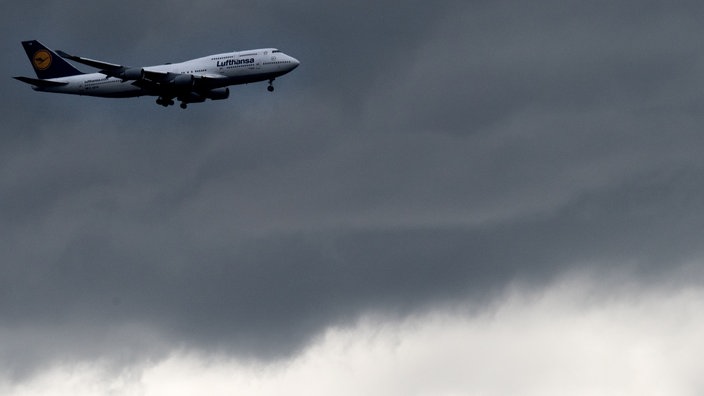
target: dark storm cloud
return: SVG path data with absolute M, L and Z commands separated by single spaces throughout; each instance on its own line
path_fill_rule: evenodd
M 275 95 L 267 95 L 259 85 L 235 88 L 230 100 L 191 106 L 187 112 L 159 108 L 148 98 L 115 101 L 41 94 L 7 78 L 0 166 L 2 276 L 0 280 L 0 356 L 9 370 L 20 370 L 48 360 L 106 356 L 120 360 L 181 346 L 225 350 L 263 358 L 290 354 L 328 325 L 350 321 L 368 311 L 400 316 L 453 299 L 469 299 L 479 305 L 514 281 L 539 287 L 568 271 L 626 272 L 653 285 L 687 272 L 692 283 L 701 279 L 698 269 L 686 267 L 702 257 L 698 235 L 704 222 L 702 203 L 701 71 L 699 5 L 661 7 L 654 3 L 599 5 L 547 1 L 532 5 L 506 3 L 373 5 L 321 3 L 317 5 L 148 3 L 123 2 L 113 8 L 93 4 L 71 10 L 60 3 L 8 6 L 3 25 L 14 27 L 2 49 L 12 57 L 1 66 L 7 76 L 31 73 L 18 41 L 33 37 L 82 55 L 133 64 L 178 60 L 236 47 L 276 45 L 302 60 L 302 67 L 282 79 Z M 114 18 L 99 19 L 109 9 Z

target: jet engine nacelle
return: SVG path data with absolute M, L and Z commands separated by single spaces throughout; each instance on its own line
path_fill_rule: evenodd
M 228 98 L 229 96 L 229 88 L 224 87 L 226 88 L 217 88 L 206 92 L 205 94 L 209 99 L 214 100 L 223 100 Z
M 118 77 L 124 80 L 139 80 L 143 79 L 144 75 L 144 69 L 142 68 L 128 68 L 119 74 Z
M 175 77 L 171 82 L 171 84 L 175 87 L 179 89 L 189 89 L 193 87 L 194 85 L 194 80 L 195 82 L 194 76 L 193 76 L 189 74 L 183 74 Z
M 180 100 L 184 103 L 201 103 L 205 101 L 206 97 L 200 95 L 200 94 L 193 92 L 189 92 L 187 95 L 183 96 L 179 96 L 178 100 Z
M 218 88 L 203 92 L 190 92 L 187 94 L 177 98 L 184 103 L 199 103 L 203 102 L 207 99 L 216 100 L 221 100 L 229 98 L 229 88 L 224 88 Z

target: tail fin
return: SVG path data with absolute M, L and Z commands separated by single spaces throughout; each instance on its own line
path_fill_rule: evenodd
M 52 50 L 46 47 L 38 41 L 33 40 L 29 41 L 23 41 L 22 44 L 37 75 L 41 79 L 48 79 L 83 74 L 83 73 L 71 65 Z

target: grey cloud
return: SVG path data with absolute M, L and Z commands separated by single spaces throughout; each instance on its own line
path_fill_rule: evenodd
M 689 37 L 692 31 L 698 30 L 696 19 L 676 9 L 657 10 L 663 15 L 656 14 L 641 18 L 623 17 L 631 12 L 630 6 L 608 7 L 600 11 L 586 10 L 572 3 L 549 3 L 482 7 L 465 6 L 429 33 L 420 50 L 411 54 L 412 62 L 399 72 L 402 77 L 394 80 L 371 103 L 370 108 L 393 109 L 403 128 L 417 126 L 456 133 L 473 133 L 526 108 L 547 107 L 552 111 L 579 109 L 612 102 L 626 110 L 629 105 L 644 103 L 654 99 L 673 101 L 661 94 L 663 89 L 691 90 L 692 86 L 682 79 L 682 75 L 699 76 L 700 53 Z
M 110 21 L 90 22 L 105 7 L 88 6 L 72 12 L 54 2 L 41 3 L 37 30 L 12 33 L 3 48 L 13 60 L 0 66 L 7 76 L 31 73 L 19 43 L 27 34 L 70 51 L 118 62 L 163 62 L 161 56 L 183 58 L 251 43 L 280 46 L 304 62 L 271 96 L 258 85 L 234 88 L 230 100 L 194 106 L 185 112 L 161 109 L 146 98 L 118 101 L 39 94 L 9 78 L 3 84 L 5 126 L 0 147 L 0 249 L 3 253 L 0 283 L 0 358 L 8 370 L 24 371 L 50 360 L 90 359 L 99 356 L 131 361 L 178 346 L 226 351 L 261 358 L 281 357 L 296 351 L 327 326 L 351 321 L 369 311 L 402 316 L 450 301 L 487 302 L 515 281 L 539 288 L 565 272 L 626 273 L 651 286 L 687 275 L 687 282 L 701 283 L 700 268 L 688 266 L 703 256 L 698 238 L 702 223 L 701 98 L 696 82 L 700 80 L 699 27 L 691 17 L 700 5 L 663 8 L 649 2 L 606 7 L 549 1 L 531 5 L 489 2 L 391 5 L 339 4 L 298 5 L 209 3 L 197 8 L 179 5 L 121 3 Z M 18 4 L 3 17 L 6 26 L 31 10 Z M 87 23 L 59 23 L 74 18 Z

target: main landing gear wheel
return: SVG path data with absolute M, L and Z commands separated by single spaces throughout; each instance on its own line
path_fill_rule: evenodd
M 173 100 L 160 97 L 156 99 L 156 103 L 159 105 L 166 107 L 174 104 L 174 102 Z
M 187 104 L 184 102 L 183 101 L 180 105 L 180 106 L 182 109 L 186 109 L 187 108 Z

